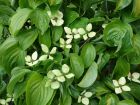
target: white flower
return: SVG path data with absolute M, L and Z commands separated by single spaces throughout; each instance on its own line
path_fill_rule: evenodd
M 51 55 L 54 55 L 56 52 L 57 48 L 55 47 L 54 46 L 50 52 L 49 49 L 46 45 L 42 44 L 41 45 L 42 50 L 45 54 L 40 57 L 39 60 L 39 61 L 43 61 L 47 59 L 47 58 L 53 60 L 53 56 Z
M 8 103 L 12 101 L 14 101 L 14 99 L 10 97 L 7 96 L 7 99 L 0 99 L 0 105 L 10 105 Z
M 63 13 L 59 11 L 56 12 L 56 14 L 52 14 L 51 11 L 49 11 L 47 12 L 50 18 L 51 18 L 51 22 L 53 26 L 61 26 L 64 22 L 63 17 Z
M 37 57 L 38 59 L 38 54 L 36 50 L 31 56 L 29 55 L 26 56 L 25 59 L 27 65 L 30 66 L 36 65 L 38 62 Z
M 93 95 L 92 92 L 87 92 L 84 90 L 78 98 L 78 103 L 83 103 L 85 105 L 89 105 L 89 98 Z
M 70 49 L 72 47 L 71 43 L 72 39 L 68 39 L 66 42 L 63 38 L 60 38 L 60 46 L 61 48 L 65 48 Z
M 69 79 L 74 77 L 74 74 L 73 73 L 69 73 L 70 68 L 69 67 L 68 65 L 64 64 L 63 63 L 61 70 L 57 69 L 52 70 L 47 73 L 47 77 L 50 79 L 46 82 L 46 86 L 45 84 L 46 87 L 51 86 L 52 89 L 58 89 L 60 87 L 61 83 L 65 82 L 67 77 L 67 79 Z
M 92 29 L 92 24 L 90 22 L 86 27 L 86 33 L 84 34 L 82 34 L 84 40 L 88 40 L 86 39 L 91 38 L 95 36 L 96 34 L 96 32 L 93 32 Z
M 64 27 L 65 33 L 66 33 L 66 37 L 67 39 L 72 41 L 73 37 L 75 39 L 79 39 L 80 38 L 80 34 L 79 34 L 77 29 L 75 28 L 71 30 L 69 27 Z
M 107 25 L 108 24 L 102 24 L 102 28 L 105 28 Z
M 140 77 L 140 73 L 136 72 L 132 73 L 133 74 L 129 73 L 128 75 L 128 79 L 131 81 L 135 82 L 140 83 L 140 79 L 139 81 Z
M 85 28 L 79 28 L 78 31 L 78 33 L 82 35 L 86 33 L 87 32 L 83 29 Z
M 115 93 L 118 94 L 122 93 L 124 91 L 131 91 L 131 88 L 128 86 L 124 84 L 126 84 L 126 80 L 125 77 L 121 77 L 117 82 L 117 80 L 113 80 L 113 83 L 115 87 Z

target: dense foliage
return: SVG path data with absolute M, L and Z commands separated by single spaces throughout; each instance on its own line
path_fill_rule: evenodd
M 139 105 L 140 103 L 140 61 L 140 0 L 0 0 L 0 104 L 3 105 L 83 105 Z

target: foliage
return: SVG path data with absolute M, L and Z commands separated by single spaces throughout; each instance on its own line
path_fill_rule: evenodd
M 0 105 L 68 105 L 139 105 L 140 101 L 140 71 L 139 73 L 140 65 L 140 25 L 139 27 L 140 19 L 140 0 L 0 0 Z

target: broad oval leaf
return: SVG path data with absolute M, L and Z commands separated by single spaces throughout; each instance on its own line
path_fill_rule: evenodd
M 31 13 L 32 11 L 32 10 L 28 8 L 24 8 L 22 9 L 18 9 L 14 15 L 12 16 L 9 28 L 10 32 L 12 35 L 16 35 L 23 26 L 26 21 Z
M 96 56 L 96 52 L 94 46 L 92 44 L 88 43 L 89 44 L 85 44 L 82 49 L 81 52 L 81 56 L 84 62 L 85 68 L 89 67 L 92 63 L 94 60 Z
M 96 63 L 94 61 L 93 63 L 89 68 L 84 76 L 78 85 L 79 87 L 86 88 L 91 86 L 95 81 L 98 75 L 98 67 Z
M 33 73 L 29 79 L 27 83 L 26 92 L 26 99 L 27 105 L 45 105 L 49 102 L 53 95 L 54 91 L 54 90 L 49 87 L 45 87 L 45 86 L 47 79 L 42 77 L 39 73 L 35 72 L 33 72 Z
M 132 15 L 136 17 L 139 17 L 140 15 L 140 0 L 133 0 L 134 3 L 133 4 Z
M 75 75 L 75 79 L 76 77 L 77 79 L 81 77 L 84 71 L 84 64 L 81 57 L 74 53 L 70 55 L 70 63 L 72 70 L 72 71 Z

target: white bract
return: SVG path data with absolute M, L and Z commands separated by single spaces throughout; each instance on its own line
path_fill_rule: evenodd
M 37 64 L 38 63 L 38 59 L 36 58 L 38 58 L 38 54 L 36 50 L 31 56 L 29 55 L 28 55 L 25 57 L 26 65 L 31 66 L 33 66 Z
M 69 67 L 67 64 L 63 64 L 61 70 L 57 69 L 52 70 L 47 73 L 47 77 L 50 79 L 46 82 L 46 86 L 45 84 L 46 87 L 51 86 L 52 89 L 58 89 L 60 87 L 61 83 L 65 82 L 67 78 L 68 79 L 75 77 L 74 76 L 74 74 L 73 73 L 69 73 L 70 68 Z
M 7 99 L 0 99 L 0 105 L 10 105 L 8 103 L 12 101 L 13 101 L 15 100 L 7 95 Z
M 86 31 L 84 32 L 83 29 L 81 29 L 81 28 L 79 29 L 79 33 L 81 33 L 81 35 L 82 35 L 84 40 L 87 40 L 88 38 L 91 38 L 94 37 L 96 35 L 96 32 L 94 32 L 92 31 L 92 24 L 90 23 L 86 26 Z M 81 32 L 80 31 L 81 31 Z M 86 33 L 85 33 L 86 32 Z
M 66 34 L 66 38 L 72 41 L 72 39 L 79 39 L 80 38 L 80 34 L 79 34 L 77 29 L 75 28 L 71 29 L 68 27 L 64 27 L 65 32 Z
M 115 93 L 118 94 L 122 93 L 124 91 L 131 91 L 131 88 L 128 86 L 124 84 L 126 84 L 126 80 L 125 77 L 121 77 L 117 82 L 117 80 L 113 80 L 113 83 L 115 87 Z
M 136 72 L 132 73 L 133 74 L 129 73 L 128 75 L 128 79 L 131 81 L 135 82 L 140 83 L 140 79 L 139 81 L 140 77 L 140 73 Z
M 64 22 L 63 17 L 63 13 L 60 11 L 58 11 L 54 14 L 51 13 L 51 11 L 49 11 L 47 12 L 51 20 L 52 25 L 55 26 L 61 26 Z
M 49 49 L 46 45 L 42 44 L 41 45 L 42 50 L 45 54 L 41 56 L 40 55 L 39 61 L 43 61 L 49 59 L 53 60 L 54 59 L 53 56 L 56 52 L 57 48 L 55 47 L 54 46 L 50 52 Z
M 72 47 L 71 43 L 72 39 L 69 39 L 65 41 L 63 38 L 60 38 L 60 46 L 61 48 L 65 48 L 70 49 Z
M 93 95 L 92 92 L 87 92 L 84 90 L 78 98 L 78 103 L 83 103 L 85 105 L 89 105 L 89 98 Z

